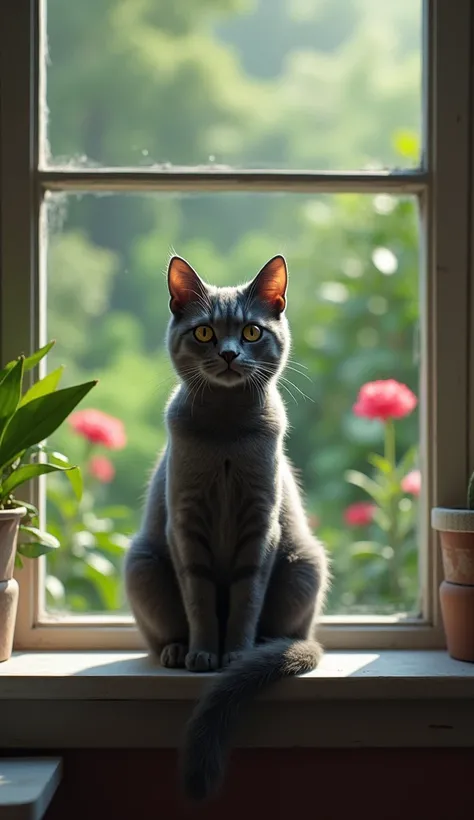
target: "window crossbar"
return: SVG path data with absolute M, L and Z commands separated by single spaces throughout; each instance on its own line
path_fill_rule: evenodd
M 237 170 L 174 168 L 169 170 L 129 168 L 65 169 L 44 170 L 39 172 L 39 183 L 42 191 L 87 191 L 92 192 L 179 191 L 183 192 L 222 191 L 332 193 L 375 193 L 420 194 L 428 186 L 429 174 L 423 170 L 396 172 L 359 173 L 343 172 L 307 172 L 278 170 Z

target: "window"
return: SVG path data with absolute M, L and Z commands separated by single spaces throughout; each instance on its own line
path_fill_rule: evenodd
M 295 355 L 282 383 L 294 431 L 289 444 L 290 455 L 303 473 L 310 517 L 332 554 L 335 581 L 321 633 L 327 648 L 424 648 L 444 645 L 436 598 L 440 571 L 435 539 L 429 528 L 429 507 L 461 498 L 469 467 L 470 363 L 469 215 L 470 211 L 470 5 L 460 0 L 454 13 L 447 2 L 344 0 L 336 2 L 258 0 L 251 9 L 235 10 L 222 0 L 204 3 L 106 4 L 18 0 L 14 13 L 2 23 L 1 340 L 3 361 L 56 335 L 58 341 L 47 367 L 67 363 L 66 380 L 98 375 L 101 387 L 84 406 L 97 407 L 125 421 L 128 446 L 107 454 L 117 474 L 112 484 L 109 461 L 95 461 L 94 504 L 77 512 L 61 481 L 38 484 L 31 490 L 64 545 L 51 559 L 28 564 L 22 571 L 17 647 L 132 648 L 141 644 L 120 591 L 120 565 L 128 535 L 136 525 L 141 488 L 164 436 L 159 421 L 172 380 L 162 341 L 168 303 L 162 271 L 173 244 L 208 280 L 224 284 L 248 278 L 276 251 L 288 255 L 291 279 L 289 305 Z M 397 428 L 399 455 L 414 444 L 422 476 L 422 495 L 405 494 L 401 511 L 413 519 L 399 544 L 386 543 L 372 522 L 358 530 L 343 523 L 344 508 L 365 498 L 344 476 L 352 468 L 367 470 L 366 454 L 381 449 L 381 428 L 350 413 L 360 385 L 372 379 L 391 377 L 407 383 L 419 397 L 418 411 Z M 84 441 L 66 425 L 53 440 L 90 469 Z

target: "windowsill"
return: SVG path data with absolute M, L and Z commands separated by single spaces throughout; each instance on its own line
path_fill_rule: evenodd
M 249 709 L 237 739 L 239 745 L 268 746 L 474 746 L 474 664 L 453 661 L 444 651 L 397 651 L 363 652 L 327 652 L 319 669 L 307 675 L 282 682 L 263 694 Z M 28 652 L 15 654 L 10 661 L 0 664 L 0 697 L 2 716 L 2 745 L 7 748 L 136 747 L 171 747 L 179 743 L 185 721 L 208 676 L 162 669 L 142 652 Z
M 15 653 L 9 662 L 0 664 L 0 701 L 9 698 L 35 700 L 65 699 L 80 700 L 96 699 L 103 700 L 196 700 L 211 675 L 199 675 L 180 670 L 163 669 L 143 652 L 91 652 L 29 652 Z M 474 665 L 452 660 L 445 651 L 370 651 L 326 652 L 318 669 L 304 676 L 283 681 L 261 695 L 262 700 L 282 700 L 402 698 L 474 698 Z

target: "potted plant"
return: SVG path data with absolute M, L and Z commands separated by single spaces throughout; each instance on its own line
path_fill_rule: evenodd
M 93 381 L 57 390 L 63 369 L 59 367 L 23 391 L 23 373 L 34 368 L 55 344 L 53 340 L 29 357 L 20 356 L 16 361 L 9 362 L 0 372 L 0 662 L 11 656 L 19 590 L 17 582 L 13 577 L 14 566 L 22 566 L 22 557 L 35 558 L 59 546 L 57 539 L 38 528 L 38 510 L 32 505 L 16 498 L 19 488 L 34 477 L 57 471 L 66 471 L 77 496 L 82 493 L 81 472 L 63 455 L 42 444 L 61 424 L 97 382 Z M 17 546 L 19 529 L 22 536 Z
M 447 508 L 437 507 L 432 510 L 431 519 L 432 527 L 440 533 L 440 538 L 444 575 L 444 579 L 440 586 L 440 601 L 449 654 L 455 659 L 465 661 L 474 662 L 474 472 L 470 477 L 467 493 L 467 508 Z

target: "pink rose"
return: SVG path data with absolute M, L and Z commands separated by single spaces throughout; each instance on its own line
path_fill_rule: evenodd
M 96 455 L 91 458 L 88 464 L 88 470 L 91 475 L 103 483 L 109 483 L 115 478 L 115 468 L 111 461 L 106 456 Z
M 372 522 L 374 513 L 376 509 L 376 505 L 370 502 L 356 502 L 347 507 L 344 513 L 344 521 L 350 526 L 366 526 Z
M 124 426 L 122 421 L 97 409 L 84 409 L 71 414 L 69 418 L 69 423 L 74 431 L 92 443 L 101 444 L 110 449 L 122 449 L 126 444 L 126 435 Z
M 410 472 L 402 479 L 401 484 L 401 488 L 404 493 L 410 494 L 415 496 L 419 496 L 421 489 L 421 471 L 417 469 Z
M 378 419 L 383 421 L 396 418 L 402 418 L 410 414 L 417 405 L 417 398 L 407 386 L 392 379 L 369 382 L 362 386 L 359 392 L 357 401 L 353 408 L 355 415 L 371 419 Z

